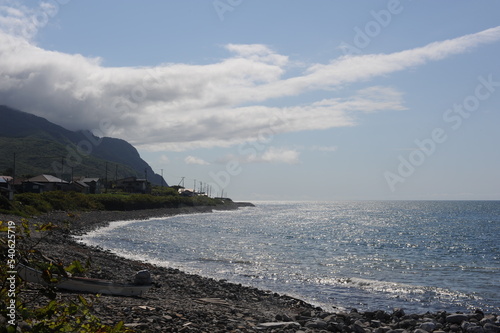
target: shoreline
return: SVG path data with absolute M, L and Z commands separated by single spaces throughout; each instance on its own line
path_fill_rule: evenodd
M 136 271 L 147 269 L 151 272 L 155 286 L 142 298 L 119 297 L 102 295 L 93 308 L 94 313 L 104 324 L 113 325 L 122 320 L 128 327 L 140 332 L 172 332 L 176 331 L 197 332 L 253 332 L 262 330 L 276 332 L 314 332 L 327 331 L 353 333 L 386 333 L 392 330 L 396 333 L 411 332 L 420 329 L 418 333 L 433 332 L 473 332 L 469 329 L 474 325 L 478 330 L 473 333 L 500 333 L 500 316 L 484 314 L 478 311 L 455 318 L 450 313 L 442 312 L 431 314 L 406 314 L 400 309 L 390 314 L 383 311 L 367 312 L 328 312 L 297 298 L 255 288 L 185 273 L 177 269 L 157 266 L 148 263 L 127 259 L 95 247 L 91 247 L 78 242 L 74 237 L 107 226 L 112 221 L 136 220 L 196 213 L 209 213 L 218 207 L 193 207 L 139 210 L 135 211 L 100 211 L 80 212 L 69 215 L 65 212 L 52 212 L 29 220 L 33 223 L 52 222 L 60 227 L 39 243 L 38 248 L 50 259 L 62 262 L 66 267 L 74 260 L 85 261 L 91 257 L 92 265 L 87 277 L 119 281 L 131 281 Z M 32 295 L 37 286 L 29 284 L 20 297 L 25 300 Z M 0 220 L 21 221 L 20 217 L 0 214 Z M 57 296 L 63 299 L 75 297 L 75 293 L 60 291 Z M 34 306 L 43 306 L 47 300 L 40 299 Z M 221 209 L 239 209 L 236 204 Z

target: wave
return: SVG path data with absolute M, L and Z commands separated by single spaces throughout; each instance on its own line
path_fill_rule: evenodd
M 238 264 L 253 265 L 254 263 L 255 262 L 244 260 L 240 260 L 221 258 L 211 258 L 201 257 L 196 259 L 203 262 L 215 262 L 231 264 Z
M 355 277 L 340 277 L 335 278 L 317 279 L 319 284 L 350 289 L 355 289 L 369 293 L 377 297 L 383 296 L 392 299 L 398 299 L 406 302 L 424 304 L 443 304 L 460 306 L 472 309 L 476 307 L 478 303 L 482 303 L 483 298 L 475 294 L 462 292 L 439 287 L 414 285 L 396 282 L 374 280 Z

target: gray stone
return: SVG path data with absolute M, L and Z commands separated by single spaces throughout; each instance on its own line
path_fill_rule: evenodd
M 326 321 L 329 322 L 336 322 L 337 318 L 338 317 L 334 314 L 331 314 L 327 316 L 322 319 Z
M 488 333 L 500 333 L 500 326 L 494 325 L 496 324 L 491 323 L 487 322 L 489 323 L 485 323 L 483 327 L 485 332 Z
M 328 327 L 328 323 L 326 321 L 318 319 L 314 319 L 316 320 L 308 321 L 305 326 L 305 327 L 315 329 L 325 329 Z M 364 331 L 361 333 L 365 333 Z
M 290 317 L 284 314 L 277 314 L 279 315 L 275 315 L 277 316 L 275 317 L 277 321 L 284 322 L 289 322 L 294 321 Z
M 483 328 L 484 327 L 482 327 L 478 325 L 474 325 L 476 326 L 471 326 L 467 328 L 466 332 L 471 333 L 483 333 L 485 332 Z
M 365 328 L 365 326 L 359 321 L 357 321 L 349 327 L 356 333 L 366 333 Z
M 126 327 L 136 329 L 141 329 L 146 328 L 148 327 L 148 323 L 144 323 L 139 322 L 135 323 L 127 323 L 123 325 Z
M 405 315 L 405 311 L 403 309 L 397 308 L 395 309 L 394 310 L 394 311 L 392 315 L 396 317 L 403 317 Z
M 428 332 L 431 332 L 435 330 L 437 325 L 432 322 L 426 322 L 421 324 L 420 324 L 419 328 Z
M 484 331 L 483 327 L 480 326 L 475 323 L 467 322 L 463 322 L 461 326 L 463 331 L 469 333 L 484 333 Z
M 420 328 L 417 328 L 417 329 L 412 332 L 415 333 L 426 333 L 429 332 L 425 330 Z
M 400 322 L 399 323 L 399 327 L 405 329 L 415 327 L 417 324 L 416 320 L 412 319 L 406 319 Z
M 493 324 L 495 320 L 495 317 L 490 315 L 491 316 L 485 316 L 480 322 L 481 325 L 486 325 L 484 324 L 489 323 Z
M 266 329 L 269 328 L 282 328 L 289 327 L 287 328 L 295 327 L 299 327 L 301 326 L 299 323 L 291 321 L 292 322 L 272 322 L 262 323 L 258 324 L 258 328 Z
M 453 314 L 446 317 L 446 321 L 447 323 L 456 324 L 460 324 L 464 321 L 468 320 L 468 316 L 464 314 Z
M 386 329 L 382 327 L 377 327 L 379 328 L 375 328 L 373 332 L 374 333 L 385 333 L 389 331 L 391 329 Z

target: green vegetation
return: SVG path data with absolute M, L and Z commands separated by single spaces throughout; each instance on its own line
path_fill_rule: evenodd
M 72 211 L 105 210 L 115 210 L 119 211 L 136 210 L 160 208 L 174 208 L 200 206 L 213 206 L 225 204 L 222 201 L 204 196 L 184 197 L 179 195 L 174 191 L 158 188 L 152 192 L 158 195 L 117 193 L 111 194 L 84 194 L 73 192 L 52 191 L 39 194 L 31 193 L 24 193 L 15 195 L 14 201 L 10 202 L 4 198 L 0 196 L 0 213 L 14 214 L 26 217 L 49 212 L 53 210 Z
M 14 152 L 16 155 L 16 169 L 17 177 L 28 176 L 34 176 L 40 174 L 52 174 L 56 173 L 66 180 L 70 179 L 72 174 L 76 176 L 83 175 L 95 175 L 105 180 L 106 160 L 92 155 L 81 154 L 77 153 L 78 147 L 74 144 L 70 142 L 63 143 L 55 141 L 42 133 L 43 134 L 19 138 L 0 137 L 0 153 L 4 158 L 0 160 L 0 173 L 6 175 L 12 175 L 14 160 Z M 124 178 L 130 176 L 141 176 L 132 167 L 122 164 L 113 162 L 108 165 L 109 177 L 113 177 Z M 63 162 L 64 164 L 64 169 L 61 176 L 61 168 Z
M 16 178 L 29 178 L 41 174 L 56 174 L 58 178 L 68 181 L 74 176 L 83 176 L 95 178 L 101 178 L 101 182 L 133 176 L 140 178 L 147 178 L 153 184 L 160 185 L 165 183 L 140 156 L 137 150 L 125 140 L 107 137 L 100 138 L 87 131 L 71 131 L 34 115 L 0 105 L 0 121 L 2 128 L 0 135 L 0 174 L 11 176 L 15 174 Z
M 21 322 L 29 326 L 29 332 L 75 332 L 84 333 L 99 332 L 106 333 L 133 332 L 120 322 L 113 326 L 103 324 L 97 316 L 93 314 L 94 304 L 99 302 L 98 295 L 86 298 L 80 295 L 69 297 L 65 299 L 56 298 L 56 293 L 53 284 L 40 289 L 36 293 L 24 298 L 19 296 L 26 283 L 18 278 L 13 282 L 11 273 L 12 267 L 6 267 L 21 261 L 31 266 L 40 268 L 44 273 L 44 279 L 48 282 L 58 282 L 58 277 L 84 270 L 83 265 L 78 262 L 74 262 L 67 267 L 57 264 L 47 262 L 45 256 L 35 247 L 46 232 L 54 228 L 53 224 L 33 225 L 26 220 L 21 223 L 6 222 L 0 221 L 0 258 L 1 262 L 0 279 L 3 283 L 0 290 L 0 315 L 8 320 L 8 325 L 0 328 L 0 333 L 26 331 L 20 328 L 16 330 L 16 326 Z M 32 304 L 39 304 L 39 300 L 46 305 L 37 308 Z M 12 239 L 9 235 L 15 235 Z M 32 232 L 37 234 L 32 236 Z M 15 243 L 15 247 L 10 245 Z

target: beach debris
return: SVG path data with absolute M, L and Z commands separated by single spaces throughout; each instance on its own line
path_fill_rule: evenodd
M 287 328 L 297 328 L 302 326 L 297 322 L 292 322 L 294 321 L 290 322 L 271 322 L 261 323 L 257 325 L 257 328 L 262 330 L 265 329 Z
M 224 300 L 220 298 L 199 298 L 201 299 L 196 299 L 195 302 L 202 303 L 206 303 L 219 305 L 226 306 L 231 306 L 231 304 Z

